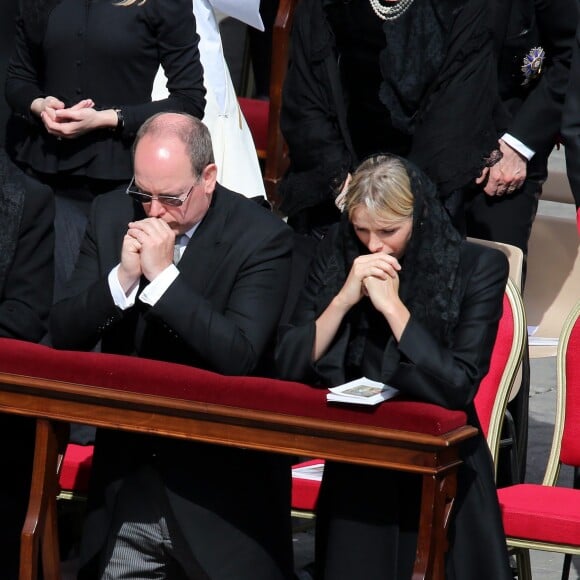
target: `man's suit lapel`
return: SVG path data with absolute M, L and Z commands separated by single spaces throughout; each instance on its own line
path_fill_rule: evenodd
M 194 290 L 204 295 L 206 289 L 213 287 L 213 276 L 217 274 L 217 266 L 224 261 L 231 248 L 232 243 L 227 234 L 226 225 L 231 208 L 231 204 L 226 192 L 218 185 L 215 190 L 211 205 L 201 224 L 195 232 L 188 244 L 179 263 L 178 267 L 183 275 L 187 276 L 189 282 Z

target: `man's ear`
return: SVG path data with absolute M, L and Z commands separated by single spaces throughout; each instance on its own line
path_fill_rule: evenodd
M 209 163 L 204 169 L 202 173 L 202 177 L 206 193 L 213 193 L 216 185 L 217 179 L 217 167 L 215 163 Z

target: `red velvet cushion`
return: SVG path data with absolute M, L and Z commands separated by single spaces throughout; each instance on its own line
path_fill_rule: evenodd
M 503 305 L 503 313 L 499 322 L 498 331 L 491 358 L 489 371 L 481 382 L 475 398 L 475 406 L 484 436 L 487 437 L 494 403 L 498 388 L 509 357 L 513 342 L 514 328 L 513 313 L 507 295 L 504 294 Z
M 256 99 L 245 98 L 239 97 L 238 101 L 243 114 L 246 119 L 252 135 L 256 149 L 266 151 L 268 142 L 269 105 L 269 101 Z
M 184 400 L 204 402 L 304 417 L 322 418 L 343 423 L 371 425 L 435 435 L 444 434 L 466 424 L 465 412 L 448 410 L 432 404 L 396 399 L 371 408 L 360 408 L 342 405 L 327 405 L 326 390 L 313 388 L 304 384 L 256 377 L 225 376 L 187 366 L 121 355 L 53 350 L 48 347 L 10 339 L 0 339 L 0 372 L 4 372 L 68 382 L 86 384 L 89 388 L 99 387 L 152 395 L 161 395 Z
M 498 496 L 503 518 L 505 532 L 508 537 L 522 538 L 555 543 L 565 543 L 580 547 L 580 490 L 558 487 L 544 486 L 536 484 L 522 484 L 503 488 L 498 490 Z
M 566 413 L 560 458 L 562 462 L 568 465 L 580 466 L 580 353 L 580 318 L 576 323 L 570 335 L 566 353 Z
M 324 463 L 322 459 L 314 459 L 297 464 L 293 466 L 292 487 L 292 492 L 291 505 L 293 509 L 308 511 L 314 511 L 315 509 L 320 487 L 320 481 L 310 479 L 306 479 L 299 477 L 294 474 L 294 469 Z
M 68 491 L 73 491 L 81 493 L 86 493 L 88 489 L 93 452 L 93 446 L 88 445 L 84 446 L 68 443 L 60 472 L 59 483 L 61 490 Z

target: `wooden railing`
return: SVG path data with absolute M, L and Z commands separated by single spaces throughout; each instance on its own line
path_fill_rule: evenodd
M 462 442 L 476 434 L 476 428 L 465 425 L 465 414 L 422 403 L 398 400 L 389 401 L 369 412 L 327 406 L 324 392 L 301 384 L 260 378 L 227 377 L 185 366 L 116 355 L 67 352 L 7 339 L 0 339 L 0 412 L 37 417 L 37 429 L 33 476 L 29 508 L 22 534 L 20 580 L 35 579 L 40 558 L 45 580 L 60 579 L 56 525 L 57 466 L 60 430 L 70 422 L 286 454 L 308 456 L 418 473 L 423 477 L 419 537 L 413 579 L 443 579 L 448 521 L 456 490 L 456 473 L 460 460 L 459 449 Z

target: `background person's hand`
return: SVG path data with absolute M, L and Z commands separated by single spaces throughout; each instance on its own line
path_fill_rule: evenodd
M 346 193 L 352 177 L 351 173 L 348 173 L 346 178 L 341 189 L 341 190 L 335 199 L 335 204 L 338 209 L 342 212 L 344 210 Z
M 499 143 L 499 148 L 502 154 L 501 159 L 491 167 L 485 168 L 481 175 L 476 181 L 477 184 L 483 185 L 484 192 L 490 196 L 499 196 L 512 193 L 521 187 L 526 179 L 527 171 L 527 160 L 519 153 L 502 140 L 500 138 Z
M 93 110 L 94 102 L 90 99 L 85 99 L 80 101 L 72 107 L 67 109 L 61 101 L 53 97 L 48 97 L 41 100 L 33 110 L 37 112 L 48 133 L 59 138 L 70 138 L 70 134 L 74 131 L 68 126 L 69 122 L 66 118 L 60 115 L 65 111 L 74 111 L 83 109 Z
M 46 97 L 40 97 L 35 99 L 31 104 L 30 109 L 33 114 L 40 118 L 41 118 L 43 112 L 47 112 L 54 119 L 54 111 L 65 108 L 65 104 L 59 99 L 55 97 L 51 96 Z
M 61 138 L 72 139 L 101 128 L 115 128 L 117 121 L 117 113 L 113 110 L 108 110 L 98 111 L 91 107 L 82 107 L 76 108 L 73 107 L 56 111 L 54 123 L 50 125 L 50 130 L 57 132 Z

